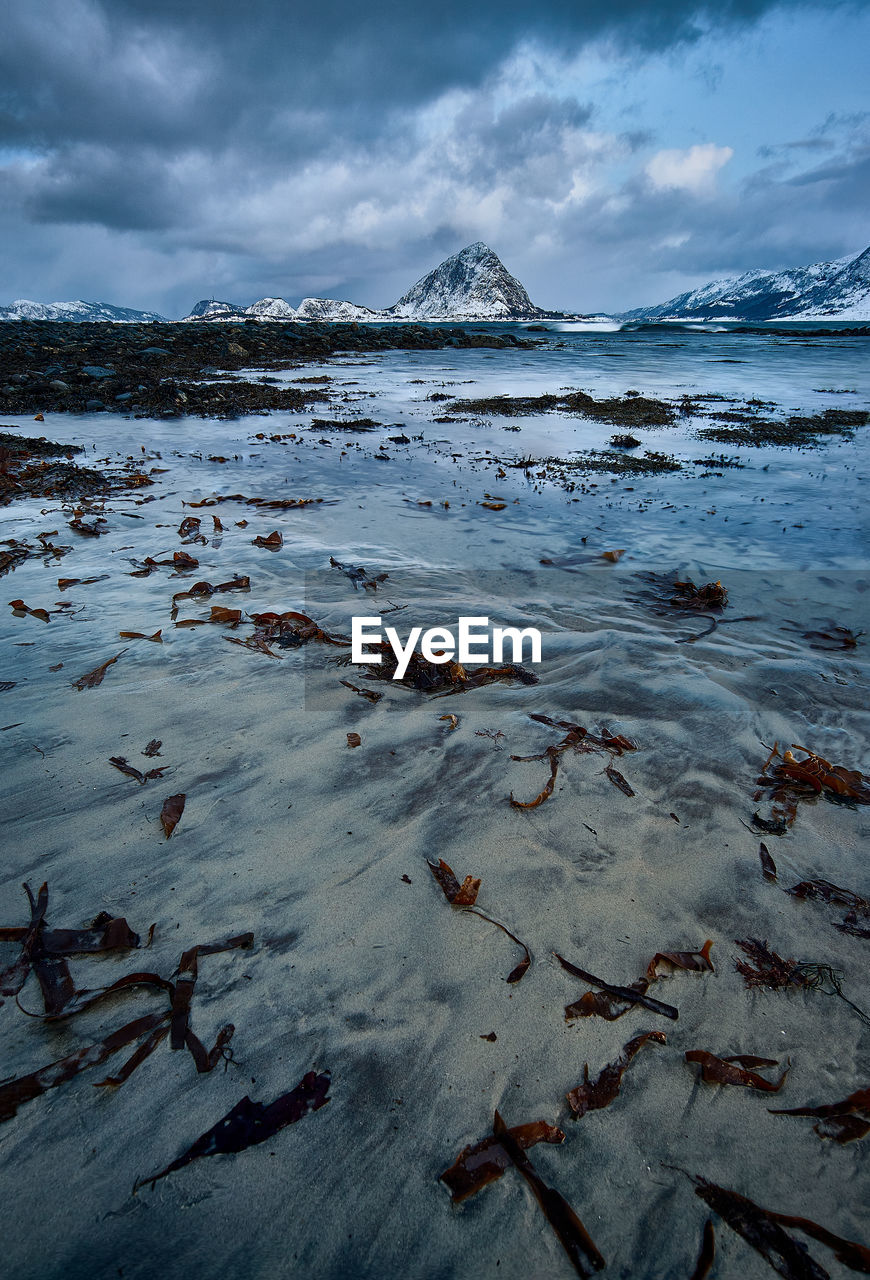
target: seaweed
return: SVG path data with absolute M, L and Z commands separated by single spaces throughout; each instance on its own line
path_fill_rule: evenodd
M 853 1270 L 867 1273 L 870 1269 L 870 1250 L 858 1243 L 846 1240 L 806 1218 L 783 1214 L 763 1208 L 745 1196 L 710 1182 L 701 1176 L 686 1174 L 695 1186 L 695 1194 L 700 1198 L 738 1234 L 744 1238 L 785 1280 L 829 1280 L 828 1272 L 809 1254 L 805 1245 L 794 1238 L 783 1228 L 788 1227 L 798 1230 L 832 1249 L 838 1261 Z
M 764 879 L 772 883 L 777 883 L 777 870 L 776 865 L 766 845 L 760 841 L 759 850 L 759 855 Z
M 160 812 L 160 821 L 167 839 L 171 837 L 182 815 L 185 806 L 186 796 L 183 792 L 167 797 Z
M 703 1228 L 701 1245 L 696 1265 L 690 1280 L 706 1280 L 710 1273 L 715 1259 L 715 1234 L 712 1219 L 707 1219 Z
M 798 883 L 786 892 L 801 899 L 819 900 L 831 905 L 848 907 L 847 913 L 840 922 L 835 922 L 834 927 L 845 933 L 862 938 L 870 938 L 870 902 L 853 891 L 839 887 L 824 879 L 815 879 Z
M 349 748 L 354 748 L 361 745 L 362 740 L 359 734 L 355 732 L 347 732 L 347 744 Z
M 629 1005 L 640 1005 L 652 1012 L 676 1021 L 679 1015 L 678 1010 L 672 1006 L 648 996 L 646 992 L 649 982 L 643 980 L 629 987 L 616 986 L 605 981 L 571 963 L 558 953 L 554 953 L 562 968 L 571 974 L 596 987 L 613 999 L 625 1002 Z M 592 1001 L 587 1003 L 583 1010 L 576 1010 L 582 1016 L 599 1012 L 599 1007 L 592 1008 Z M 572 1016 L 580 1003 L 566 1007 L 566 1019 Z M 602 1006 L 604 1002 L 596 1001 L 596 1006 Z
M 271 551 L 277 551 L 283 547 L 283 535 L 276 530 L 266 536 L 258 535 L 252 540 L 252 545 L 267 549 Z
M 820 1138 L 827 1139 L 843 1144 L 863 1138 L 870 1132 L 870 1087 L 866 1087 L 851 1094 L 840 1102 L 814 1106 L 806 1106 L 784 1110 L 770 1109 L 771 1114 L 816 1118 L 822 1122 L 812 1127 Z
M 143 786 L 148 781 L 161 777 L 168 766 L 156 767 L 144 773 L 130 764 L 125 757 L 111 757 L 108 762 L 121 772 L 137 781 Z
M 626 1044 L 617 1059 L 603 1068 L 594 1082 L 590 1082 L 588 1064 L 584 1064 L 584 1081 L 565 1096 L 575 1118 L 580 1118 L 589 1111 L 607 1107 L 618 1095 L 623 1074 L 637 1052 L 649 1041 L 663 1044 L 667 1043 L 664 1033 L 657 1031 L 649 1031 L 638 1034 Z
M 792 987 L 805 988 L 808 984 L 797 963 L 794 959 L 785 960 L 767 947 L 766 941 L 750 938 L 734 941 L 748 957 L 748 961 L 739 960 L 735 961 L 735 967 L 744 979 L 745 985 L 751 989 L 761 987 L 772 989 L 780 989 Z
M 622 774 L 611 765 L 607 765 L 604 771 L 609 780 L 620 790 L 626 795 L 630 797 L 634 796 L 636 793 Z
M 519 982 L 531 964 L 531 955 L 527 946 L 507 927 L 476 906 L 476 902 L 481 883 L 480 879 L 467 875 L 461 885 L 452 869 L 442 858 L 437 864 L 427 860 L 427 864 L 450 905 L 470 912 L 492 924 L 513 940 L 524 951 L 524 958 L 515 967 L 506 979 L 507 984 L 513 984 Z
M 491 1134 L 475 1144 L 463 1148 L 452 1165 L 439 1178 L 448 1187 L 453 1203 L 460 1203 L 502 1176 L 513 1162 L 499 1139 Z M 540 1142 L 558 1145 L 564 1142 L 565 1135 L 562 1130 L 542 1120 L 538 1120 L 513 1127 L 509 1131 L 515 1142 L 524 1150 Z
M 509 683 L 515 681 L 530 685 L 539 683 L 539 676 L 520 665 L 512 663 L 497 667 L 481 666 L 469 671 L 460 663 L 453 661 L 438 663 L 432 662 L 415 649 L 411 654 L 404 674 L 399 680 L 392 679 L 398 667 L 398 659 L 392 646 L 387 641 L 368 645 L 369 654 L 380 654 L 381 661 L 365 663 L 370 679 L 388 680 L 395 684 L 427 693 L 440 693 L 443 697 L 461 693 L 495 682 Z
M 375 704 L 383 698 L 383 693 L 377 691 L 362 689 L 345 680 L 341 680 L 340 683 L 358 695 Z
M 528 802 L 517 801 L 511 792 L 508 799 L 513 808 L 530 809 L 536 808 L 552 795 L 558 771 L 559 761 L 558 747 L 547 747 L 546 753 L 550 762 L 550 776 L 543 789 L 535 798 Z
M 369 575 L 366 569 L 360 566 L 345 565 L 330 556 L 330 565 L 342 571 L 350 580 L 357 591 L 360 586 L 365 590 L 371 592 L 376 592 L 379 584 L 389 579 L 387 572 L 376 575 Z
M 646 980 L 650 983 L 663 976 L 658 972 L 661 965 L 665 965 L 671 968 L 687 971 L 706 972 L 715 972 L 714 967 L 710 958 L 710 953 L 713 943 L 712 939 L 708 939 L 699 952 L 681 951 L 677 952 L 673 951 L 656 953 L 647 967 L 646 974 Z
M 18 599 L 8 602 L 15 616 L 21 617 L 30 615 L 46 623 L 50 623 L 50 615 L 48 611 L 42 608 L 32 608 L 26 605 L 22 599 Z
M 753 820 L 758 827 L 779 834 L 794 823 L 798 804 L 803 799 L 813 799 L 823 794 L 829 800 L 855 804 L 870 804 L 870 784 L 863 774 L 842 765 L 835 765 L 809 749 L 793 744 L 791 749 L 780 753 L 778 743 L 774 743 L 756 783 L 769 792 L 768 798 L 772 804 L 771 821 L 766 821 L 755 814 Z M 800 751 L 805 758 L 799 759 L 793 754 Z M 756 793 L 756 801 L 764 794 L 763 790 Z
M 160 629 L 150 635 L 141 632 L 123 631 L 119 632 L 119 637 L 127 639 L 141 639 L 156 643 L 162 643 L 162 629 Z
M 101 684 L 109 667 L 118 661 L 126 650 L 126 648 L 93 670 L 83 675 L 72 682 L 73 687 L 80 691 L 89 688 L 96 688 Z
M 777 1081 L 772 1082 L 750 1068 L 750 1064 L 760 1066 L 778 1066 L 777 1060 L 756 1058 L 750 1055 L 735 1055 L 723 1058 L 703 1050 L 692 1050 L 685 1053 L 686 1062 L 699 1064 L 701 1068 L 701 1077 L 705 1082 L 723 1085 L 736 1085 L 748 1087 L 767 1092 L 778 1092 L 785 1082 L 789 1069 L 788 1064 Z
M 158 1180 L 198 1159 L 218 1154 L 234 1154 L 266 1141 L 288 1125 L 296 1123 L 309 1113 L 318 1110 L 330 1101 L 328 1094 L 331 1081 L 329 1072 L 317 1073 L 309 1070 L 296 1087 L 268 1104 L 253 1101 L 246 1095 L 215 1125 L 198 1138 L 195 1143 L 160 1172 L 137 1181 L 134 1191 L 143 1185 L 154 1185 Z
M 583 1224 L 575 1212 L 559 1192 L 545 1184 L 535 1170 L 530 1160 L 505 1124 L 497 1109 L 494 1116 L 493 1131 L 512 1162 L 528 1184 L 578 1275 L 588 1278 L 591 1268 L 596 1271 L 605 1267 L 606 1263 Z

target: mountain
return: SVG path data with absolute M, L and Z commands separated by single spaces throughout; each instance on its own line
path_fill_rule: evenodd
M 387 313 L 391 318 L 420 321 L 457 320 L 523 320 L 545 318 L 552 315 L 533 305 L 525 289 L 505 268 L 495 253 L 482 242 L 477 242 L 448 258 L 414 285 Z
M 297 316 L 296 310 L 282 298 L 264 298 L 245 308 L 245 315 L 268 320 L 294 320 Z
M 296 310 L 282 298 L 264 298 L 246 307 L 238 306 L 229 302 L 212 299 L 201 300 L 194 306 L 189 314 L 183 317 L 183 321 L 227 322 L 231 321 L 242 322 L 250 317 L 266 320 L 292 320 L 296 318 Z
M 830 320 L 859 321 L 870 320 L 870 247 L 858 254 L 833 261 L 777 272 L 754 270 L 739 276 L 712 282 L 657 306 L 632 310 L 621 315 L 625 319 L 656 320 L 705 320 L 726 319 L 748 321 L 786 320 Z
M 340 322 L 381 321 L 388 318 L 385 312 L 372 310 L 347 301 L 316 298 L 304 298 L 297 309 L 296 317 L 301 320 Z
M 0 307 L 0 320 L 39 320 L 85 322 L 144 323 L 165 321 L 165 317 L 155 313 L 114 306 L 106 303 L 91 303 L 80 300 L 65 302 L 43 304 L 20 298 L 6 307 Z

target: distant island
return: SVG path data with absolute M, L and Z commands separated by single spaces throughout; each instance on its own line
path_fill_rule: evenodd
M 200 300 L 180 322 L 310 321 L 335 323 L 588 321 L 614 318 L 623 322 L 716 321 L 766 322 L 775 320 L 870 321 L 870 247 L 850 257 L 777 272 L 756 270 L 710 283 L 660 304 L 619 313 L 614 317 L 547 310 L 533 304 L 524 286 L 509 273 L 495 252 L 482 242 L 475 242 L 445 260 L 415 283 L 393 306 L 378 311 L 343 299 L 304 298 L 296 308 L 281 297 L 265 298 L 246 306 L 213 299 Z M 34 320 L 131 323 L 167 322 L 165 317 L 152 312 L 83 301 L 47 304 L 18 300 L 0 310 L 0 320 Z

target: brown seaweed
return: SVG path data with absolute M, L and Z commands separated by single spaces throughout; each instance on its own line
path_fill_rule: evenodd
M 477 1143 L 463 1148 L 452 1165 L 439 1177 L 448 1188 L 454 1203 L 460 1203 L 500 1177 L 513 1163 L 500 1141 L 492 1134 Z M 540 1142 L 557 1145 L 563 1143 L 566 1136 L 562 1130 L 542 1120 L 538 1120 L 510 1128 L 510 1133 L 518 1145 L 525 1150 Z
M 767 947 L 766 942 L 751 938 L 735 941 L 749 959 L 748 961 L 736 960 L 735 967 L 749 988 L 765 987 L 773 989 L 780 989 L 790 987 L 804 988 L 809 984 L 794 959 L 785 960 Z
M 26 1076 L 0 1084 L 0 1122 L 8 1120 L 16 1114 L 19 1106 L 68 1081 L 87 1068 L 100 1063 L 120 1049 L 143 1036 L 148 1035 L 167 1020 L 166 1013 L 155 1013 L 138 1018 L 93 1045 L 86 1046 Z
M 773 833 L 780 834 L 795 821 L 799 801 L 825 795 L 829 800 L 859 804 L 870 804 L 870 781 L 861 773 L 841 765 L 835 765 L 809 749 L 793 743 L 790 749 L 780 753 L 778 743 L 774 743 L 756 782 L 762 790 L 756 793 L 756 799 L 760 798 L 766 789 L 772 805 L 771 818 L 773 825 L 756 815 L 752 818 L 756 825 Z M 794 752 L 800 752 L 803 758 L 798 758 Z
M 130 764 L 125 757 L 113 757 L 108 760 L 116 769 L 128 776 L 133 778 L 143 786 L 149 780 L 161 777 L 168 766 L 156 767 L 144 773 Z
M 347 738 L 347 744 L 349 748 L 355 748 L 360 746 L 362 742 L 361 736 L 355 732 L 348 732 L 346 736 Z
M 680 951 L 658 952 L 651 960 L 646 971 L 646 980 L 651 983 L 662 976 L 658 969 L 663 965 L 676 969 L 687 971 L 706 972 L 715 972 L 710 956 L 713 940 L 708 938 L 699 952 Z
M 93 670 L 78 678 L 72 682 L 73 687 L 80 691 L 89 688 L 96 688 L 101 684 L 109 667 L 118 661 L 126 650 L 120 652 Z
M 707 1219 L 702 1232 L 702 1240 L 695 1269 L 690 1280 L 706 1280 L 710 1273 L 715 1259 L 715 1234 L 712 1219 Z
M 377 691 L 364 689 L 360 688 L 345 680 L 341 680 L 340 683 L 358 695 L 375 704 L 383 698 L 383 693 Z
M 788 1076 L 789 1068 L 787 1064 L 778 1081 L 771 1082 L 747 1066 L 747 1055 L 737 1055 L 721 1058 L 708 1051 L 694 1050 L 685 1053 L 686 1062 L 699 1064 L 701 1068 L 701 1078 L 708 1083 L 744 1086 L 767 1092 L 779 1092 Z M 749 1061 L 762 1065 L 779 1065 L 775 1060 L 761 1060 L 749 1057 Z
M 695 1193 L 738 1234 L 742 1236 L 785 1280 L 829 1280 L 829 1274 L 808 1252 L 805 1245 L 794 1238 L 783 1228 L 790 1227 L 818 1240 L 833 1250 L 838 1261 L 851 1269 L 865 1273 L 870 1272 L 870 1250 L 858 1243 L 845 1240 L 810 1220 L 765 1209 L 739 1193 L 723 1188 L 699 1176 L 687 1175 L 695 1185 Z
M 452 906 L 463 907 L 474 906 L 482 881 L 467 874 L 461 886 L 451 867 L 441 858 L 437 864 L 427 860 L 427 864 L 434 877 L 442 889 L 447 900 Z
M 760 841 L 759 850 L 759 855 L 764 879 L 772 883 L 777 883 L 777 870 L 776 865 L 766 845 Z
M 162 744 L 162 740 L 151 739 L 142 753 L 147 757 L 154 757 L 159 755 Z
M 597 1272 L 606 1266 L 605 1260 L 577 1215 L 561 1194 L 546 1184 L 537 1173 L 527 1155 L 512 1136 L 497 1109 L 494 1118 L 493 1131 L 513 1163 L 527 1182 L 578 1275 L 585 1278 L 590 1276 L 590 1267 Z
M 309 1113 L 318 1110 L 330 1101 L 328 1094 L 331 1081 L 329 1072 L 317 1073 L 309 1070 L 295 1088 L 277 1098 L 271 1103 L 252 1102 L 248 1095 L 243 1098 L 215 1125 L 199 1137 L 194 1144 L 161 1171 L 138 1181 L 135 1189 L 146 1184 L 154 1185 L 158 1180 L 198 1159 L 220 1154 L 234 1154 L 268 1140 L 288 1125 L 296 1123 Z
M 356 591 L 360 585 L 365 591 L 376 592 L 379 584 L 388 580 L 389 576 L 386 572 L 371 576 L 363 566 L 346 565 L 338 561 L 330 555 L 330 565 L 344 573 L 351 581 Z
M 824 879 L 816 879 L 801 882 L 787 891 L 792 895 L 803 899 L 818 900 L 834 906 L 846 906 L 848 910 L 842 920 L 834 923 L 834 927 L 847 934 L 863 938 L 870 938 L 870 902 L 853 891 L 839 887 Z
M 180 793 L 167 797 L 161 809 L 160 819 L 166 838 L 170 838 L 182 815 L 185 805 L 186 797 L 185 793 Z
M 649 982 L 640 982 L 629 987 L 623 987 L 610 984 L 573 964 L 557 953 L 554 953 L 562 968 L 574 976 L 600 989 L 613 999 L 643 1006 L 650 1011 L 675 1020 L 679 1017 L 677 1008 L 645 995 Z M 569 1016 L 568 1010 L 575 1006 L 568 1006 L 565 1017 Z
M 559 756 L 557 747 L 548 747 L 546 753 L 550 761 L 550 776 L 543 789 L 533 800 L 526 802 L 516 800 L 511 792 L 509 796 L 509 801 L 512 807 L 522 809 L 531 809 L 536 808 L 552 795 L 559 765 Z
M 283 547 L 283 535 L 276 530 L 266 536 L 258 535 L 252 540 L 252 545 L 267 549 L 271 551 L 277 551 Z
M 604 771 L 609 780 L 626 795 L 630 797 L 636 794 L 633 789 L 622 774 L 611 765 L 607 765 Z
M 831 1104 L 793 1108 L 785 1110 L 770 1109 L 772 1114 L 818 1118 L 822 1123 L 812 1126 L 818 1136 L 843 1144 L 862 1138 L 870 1131 L 870 1087 L 866 1087 L 851 1094 L 841 1101 Z
M 50 614 L 45 608 L 32 608 L 26 605 L 22 599 L 17 599 L 9 602 L 14 614 L 19 617 L 29 615 L 41 620 L 46 623 L 50 623 Z
M 663 1044 L 667 1043 L 664 1033 L 657 1031 L 648 1031 L 636 1036 L 626 1044 L 616 1060 L 606 1065 L 592 1083 L 589 1079 L 588 1064 L 584 1064 L 584 1081 L 565 1096 L 575 1118 L 580 1118 L 589 1111 L 607 1107 L 618 1095 L 623 1074 L 637 1052 L 649 1041 Z

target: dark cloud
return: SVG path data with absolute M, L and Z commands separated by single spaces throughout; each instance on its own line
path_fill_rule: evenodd
M 693 188 L 663 190 L 644 173 L 645 153 L 667 146 L 627 109 L 630 132 L 608 132 L 598 106 L 536 77 L 535 60 L 554 67 L 598 40 L 641 58 L 751 23 L 775 9 L 800 10 L 798 0 L 593 0 L 366 0 L 247 0 L 32 0 L 5 9 L 0 64 L 0 236 L 17 247 L 4 287 L 43 298 L 82 293 L 179 314 L 206 292 L 244 302 L 265 294 L 347 296 L 374 306 L 391 303 L 425 270 L 472 239 L 489 239 L 546 305 L 618 307 L 637 303 L 638 280 L 651 290 L 678 270 L 703 272 L 727 261 L 754 266 L 819 242 L 823 219 L 836 208 L 838 230 L 821 235 L 824 244 L 850 233 L 868 196 L 863 116 L 828 116 L 810 138 L 762 148 L 767 165 L 737 194 L 712 200 L 716 173 Z M 690 171 L 693 159 L 669 150 L 656 171 Z M 526 58 L 526 80 L 514 82 L 511 60 Z M 702 74 L 715 87 L 720 68 L 709 59 Z M 612 293 L 617 266 L 626 294 Z M 824 152 L 824 167 L 800 168 Z M 728 138 L 716 138 L 722 164 Z

